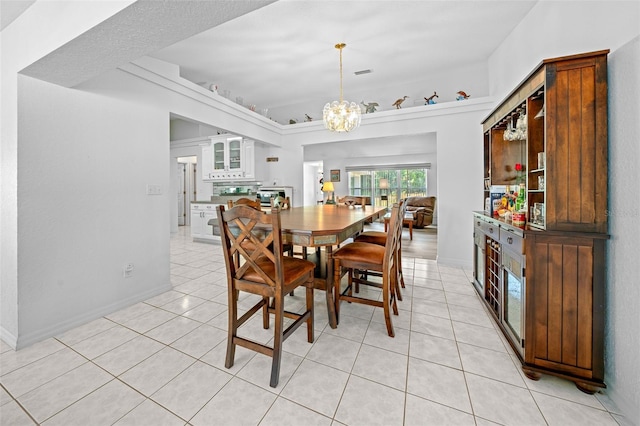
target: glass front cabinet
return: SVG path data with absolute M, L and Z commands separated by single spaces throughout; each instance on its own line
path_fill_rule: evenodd
M 244 137 L 224 135 L 210 138 L 210 145 L 203 149 L 203 162 L 211 162 L 207 169 L 203 169 L 203 179 L 208 180 L 220 180 L 229 181 L 255 179 L 255 174 L 254 167 L 255 163 L 254 152 L 254 141 L 242 138 Z
M 544 60 L 483 120 L 484 172 L 483 180 L 484 210 L 473 212 L 474 230 L 474 284 L 478 293 L 519 358 L 525 375 L 532 380 L 538 380 L 542 374 L 550 374 L 571 380 L 584 392 L 593 393 L 604 386 L 604 342 L 605 244 L 607 237 L 607 54 L 606 50 Z

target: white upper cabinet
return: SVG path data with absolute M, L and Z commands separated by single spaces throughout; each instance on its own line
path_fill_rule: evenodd
M 202 156 L 201 161 L 201 165 L 200 169 L 201 169 L 202 176 L 201 176 L 203 180 L 210 180 L 210 175 L 213 170 L 213 163 L 212 148 L 211 144 L 202 144 L 201 147 L 201 152 Z
M 216 180 L 220 181 L 229 180 L 251 180 L 255 179 L 255 162 L 254 141 L 245 139 L 241 137 L 230 137 L 226 135 L 223 137 L 211 137 L 211 144 L 202 150 L 203 158 L 203 180 Z

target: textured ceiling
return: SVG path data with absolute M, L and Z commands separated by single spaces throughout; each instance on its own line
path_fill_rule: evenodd
M 312 102 L 319 106 L 339 96 L 339 53 L 333 46 L 341 41 L 348 44 L 343 53 L 345 98 L 356 102 L 361 99 L 349 99 L 348 94 L 376 93 L 396 86 L 400 97 L 411 86 L 423 85 L 433 75 L 469 68 L 485 61 L 537 2 L 480 0 L 465 1 L 399 0 L 220 0 L 199 1 L 188 0 L 144 1 L 135 3 L 23 70 L 26 75 L 71 87 L 145 54 L 180 66 L 182 76 L 196 83 L 217 84 L 221 91 L 227 88 L 234 96 L 244 96 L 244 102 L 272 109 Z M 24 10 L 24 2 L 1 0 L 1 13 L 14 16 Z M 373 70 L 368 74 L 355 76 L 354 71 Z
M 220 89 L 230 89 L 232 97 L 243 96 L 245 102 L 274 108 L 311 101 L 321 104 L 339 95 L 339 53 L 333 46 L 341 41 L 348 44 L 343 53 L 345 99 L 348 90 L 352 92 L 375 91 L 395 84 L 407 86 L 429 74 L 485 61 L 534 5 L 537 1 L 459 1 L 307 0 L 281 0 L 155 52 L 151 56 L 180 65 L 182 76 L 196 83 L 216 83 Z M 355 77 L 354 72 L 370 68 L 372 73 Z
M 65 86 L 72 87 L 80 83 L 161 48 L 242 15 L 275 0 L 226 0 L 204 1 L 183 0 L 179 1 L 138 1 L 125 8 L 118 13 L 21 71 L 29 76 Z
M 6 27 L 25 11 L 28 8 L 36 1 L 34 0 L 0 0 L 0 31 Z

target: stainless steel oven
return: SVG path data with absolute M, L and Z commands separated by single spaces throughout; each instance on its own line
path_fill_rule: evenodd
M 281 197 L 284 198 L 289 197 L 290 202 L 292 207 L 294 206 L 293 193 L 293 187 L 289 186 L 275 186 L 271 187 L 260 187 L 257 192 L 256 196 L 260 201 L 262 207 L 267 208 L 271 207 L 271 198 Z

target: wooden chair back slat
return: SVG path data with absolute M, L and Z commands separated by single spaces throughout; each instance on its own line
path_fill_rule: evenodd
M 232 262 L 231 279 L 243 280 L 245 275 L 251 270 L 259 274 L 267 285 L 275 287 L 282 281 L 282 247 L 279 208 L 274 208 L 270 215 L 246 205 L 240 204 L 229 210 L 221 212 L 222 222 L 220 227 L 224 229 L 223 247 L 232 259 L 236 253 L 240 257 Z M 263 262 L 266 258 L 273 266 L 275 277 L 264 272 L 267 267 L 257 262 L 260 258 Z M 250 251 L 245 247 L 251 247 Z

